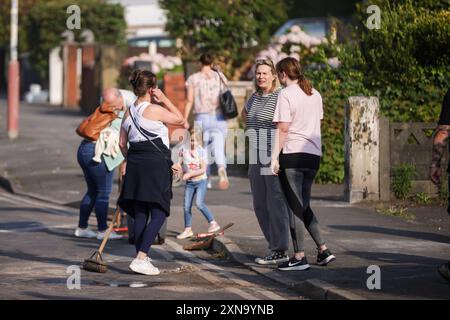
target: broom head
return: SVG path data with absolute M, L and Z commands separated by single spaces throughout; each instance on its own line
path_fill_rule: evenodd
M 106 273 L 107 271 L 107 267 L 106 263 L 103 262 L 101 254 L 97 251 L 89 258 L 84 260 L 83 265 L 83 269 L 87 271 L 95 272 L 100 273 Z

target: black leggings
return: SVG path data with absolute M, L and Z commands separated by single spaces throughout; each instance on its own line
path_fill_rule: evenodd
M 289 208 L 289 221 L 294 250 L 296 252 L 304 252 L 304 244 L 305 228 L 307 229 L 315 242 L 318 248 L 324 244 L 319 227 L 318 221 L 310 207 L 311 188 L 317 171 L 312 169 L 300 168 L 287 168 L 282 170 L 281 170 L 279 175 L 282 189 L 287 201 Z
M 134 201 L 134 207 L 135 221 L 134 228 L 135 242 L 136 252 L 143 252 L 147 254 L 157 235 L 161 227 L 164 223 L 166 219 L 166 215 L 159 205 L 151 203 L 139 201 Z M 150 222 L 148 225 L 147 223 L 150 216 Z

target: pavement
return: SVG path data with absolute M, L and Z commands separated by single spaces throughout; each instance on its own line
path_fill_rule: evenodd
M 234 223 L 233 227 L 226 231 L 225 235 L 216 238 L 213 248 L 219 252 L 226 253 L 229 258 L 262 277 L 275 281 L 280 287 L 292 289 L 308 299 L 450 299 L 450 284 L 437 274 L 437 266 L 450 258 L 450 218 L 442 207 L 418 207 L 410 209 L 417 219 L 411 220 L 378 214 L 372 205 L 350 205 L 343 201 L 343 185 L 314 185 L 312 207 L 320 222 L 328 246 L 337 257 L 336 261 L 324 268 L 315 264 L 316 250 L 311 238 L 307 237 L 307 256 L 312 267 L 308 272 L 280 271 L 271 266 L 260 266 L 254 263 L 254 258 L 267 254 L 267 244 L 259 228 L 253 211 L 249 182 L 242 167 L 230 166 L 230 188 L 224 192 L 214 189 L 207 192 L 206 202 L 220 224 Z M 22 103 L 20 110 L 20 138 L 12 143 L 6 136 L 6 100 L 0 100 L 0 184 L 6 197 L 9 191 L 18 196 L 75 210 L 86 188 L 82 173 L 76 161 L 76 153 L 80 140 L 74 130 L 84 117 L 82 113 L 45 105 L 33 105 Z M 179 245 L 188 242 L 176 240 L 175 235 L 183 230 L 183 186 L 176 186 L 174 190 L 171 216 L 168 223 L 168 240 Z M 204 232 L 207 228 L 207 223 L 198 211 L 194 209 L 193 232 Z M 367 284 L 372 282 L 374 276 L 367 270 L 371 266 L 378 266 L 380 271 L 380 288 L 369 289 Z M 114 209 L 117 193 L 117 186 L 112 193 L 110 207 Z M 76 226 L 77 220 L 73 216 L 65 224 L 71 223 Z M 0 223 L 6 214 L 0 207 Z M 0 274 L 6 272 L 0 268 Z M 91 224 L 96 225 L 93 218 Z M 55 242 L 59 236 L 55 234 Z

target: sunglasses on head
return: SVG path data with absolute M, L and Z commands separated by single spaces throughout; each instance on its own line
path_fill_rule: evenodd
M 256 65 L 263 65 L 274 66 L 273 62 L 269 59 L 257 59 L 255 62 Z

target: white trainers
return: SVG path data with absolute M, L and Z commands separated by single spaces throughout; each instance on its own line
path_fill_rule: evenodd
M 219 224 L 215 221 L 213 221 L 210 223 L 210 227 L 208 229 L 208 233 L 213 233 L 219 231 L 221 228 Z
M 115 233 L 117 232 L 112 231 L 110 234 L 108 239 L 112 240 L 116 240 L 124 238 L 123 237 L 122 235 Z M 106 234 L 106 230 L 102 232 L 99 231 L 97 235 L 97 239 L 99 240 L 103 240 Z
M 81 238 L 95 238 L 97 237 L 97 233 L 88 228 L 84 229 L 77 227 L 74 233 L 75 236 Z
M 184 239 L 192 237 L 194 235 L 191 228 L 188 229 L 187 227 L 181 234 L 177 235 L 177 239 Z
M 207 188 L 208 189 L 212 189 L 212 186 L 211 179 L 208 179 Z
M 158 275 L 160 274 L 160 270 L 154 266 L 153 265 L 150 258 L 148 257 L 147 257 L 143 260 L 142 260 L 135 258 L 129 266 L 130 270 L 134 271 L 136 273 L 147 275 Z

